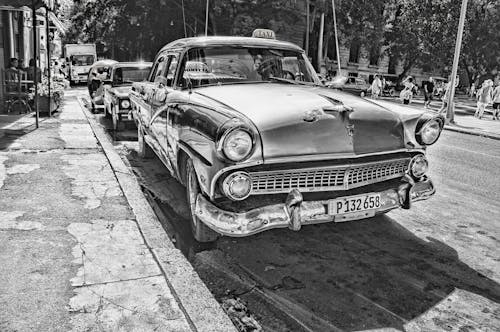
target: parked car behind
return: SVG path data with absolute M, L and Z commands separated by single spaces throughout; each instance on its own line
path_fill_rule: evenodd
M 364 79 L 356 77 L 351 77 L 337 76 L 332 81 L 324 83 L 328 88 L 333 88 L 351 93 L 363 97 L 366 95 L 370 87 L 370 86 Z
M 118 131 L 126 119 L 131 120 L 129 93 L 133 83 L 144 81 L 147 77 L 151 69 L 152 63 L 150 62 L 118 62 L 111 66 L 110 71 L 110 77 L 103 82 L 105 86 L 104 91 L 104 108 L 105 116 L 112 119 L 113 125 L 113 130 Z
M 157 55 L 147 81 L 134 84 L 130 96 L 134 118 L 138 128 L 139 154 L 144 157 L 156 153 L 174 177 L 186 186 L 188 202 L 191 214 L 190 225 L 196 240 L 203 242 L 215 241 L 219 235 L 238 237 L 251 235 L 269 229 L 287 227 L 297 232 L 304 225 L 327 222 L 341 222 L 371 217 L 401 207 L 407 209 L 416 201 L 426 199 L 434 194 L 434 186 L 427 174 L 428 162 L 425 156 L 426 147 L 436 142 L 442 130 L 443 118 L 433 112 L 398 113 L 398 109 L 388 109 L 361 98 L 323 86 L 303 50 L 294 44 L 268 39 L 240 37 L 198 37 L 177 40 L 164 46 Z
M 109 78 L 110 70 L 111 66 L 118 62 L 114 60 L 105 59 L 107 60 L 101 60 L 94 62 L 89 71 L 88 76 L 87 83 L 91 104 L 92 111 L 95 112 L 99 110 L 104 110 L 104 91 L 102 83 L 105 80 Z

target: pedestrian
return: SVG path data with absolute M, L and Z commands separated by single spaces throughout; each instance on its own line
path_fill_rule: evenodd
M 430 104 L 433 98 L 434 86 L 434 81 L 433 77 L 429 77 L 429 80 L 425 82 L 424 82 L 423 86 L 424 94 L 424 108 L 426 108 L 426 109 L 430 108 Z
M 500 120 L 499 116 L 500 114 L 500 80 L 499 80 L 492 94 L 493 104 L 493 119 L 496 120 Z
M 373 83 L 372 81 L 371 88 L 372 98 L 377 99 L 378 99 L 382 91 L 382 82 L 377 74 L 374 77 Z
M 476 87 L 474 81 L 471 85 L 469 92 L 470 99 L 471 97 L 472 99 L 475 95 L 476 91 Z
M 439 113 L 445 113 L 447 112 L 448 104 L 448 100 L 450 96 L 451 92 L 451 77 L 450 75 L 449 80 L 445 85 L 444 83 L 444 93 L 441 99 L 442 99 L 442 105 L 438 112 Z M 459 82 L 459 77 L 457 76 L 455 80 L 455 88 L 458 86 Z
M 12 92 L 17 91 L 21 72 L 18 68 L 18 66 L 19 62 L 17 58 L 11 58 L 9 63 L 9 67 L 5 70 L 6 90 L 8 92 Z
M 30 67 L 26 68 L 27 75 L 27 79 L 34 82 L 40 83 L 41 81 L 41 70 L 40 68 L 36 68 L 36 75 L 35 74 L 35 61 L 33 58 L 29 60 L 29 66 Z M 35 77 L 35 75 L 36 76 L 36 80 Z
M 474 116 L 480 119 L 481 119 L 484 113 L 486 107 L 492 100 L 492 81 L 490 80 L 485 80 L 480 88 L 477 93 L 477 108 L 475 113 Z
M 414 82 L 413 84 L 413 79 L 410 75 L 403 81 L 404 87 L 400 94 L 400 98 L 403 102 L 403 104 L 410 104 L 413 95 L 413 91 L 415 87 Z

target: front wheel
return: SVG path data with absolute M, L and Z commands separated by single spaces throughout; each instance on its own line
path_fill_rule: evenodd
M 152 158 L 154 153 L 150 146 L 146 143 L 144 131 L 140 125 L 138 127 L 138 153 L 139 157 L 144 158 Z
M 360 95 L 361 97 L 365 97 L 366 96 L 366 92 L 365 91 L 361 91 Z
M 200 190 L 199 185 L 194 166 L 191 159 L 187 159 L 186 166 L 186 184 L 187 200 L 189 205 L 190 211 L 190 224 L 193 236 L 199 242 L 204 242 L 204 243 L 216 241 L 219 235 L 207 226 L 197 217 L 195 212 L 196 206 L 196 200 L 198 195 L 201 191 Z
M 112 117 L 112 115 L 111 110 L 110 112 L 106 106 L 104 106 L 104 115 L 106 119 L 111 119 Z

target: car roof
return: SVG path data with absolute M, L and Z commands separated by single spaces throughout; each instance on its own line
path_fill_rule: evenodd
M 162 51 L 169 49 L 214 46 L 242 46 L 253 47 L 278 48 L 299 51 L 303 51 L 300 47 L 292 43 L 288 42 L 271 39 L 247 37 L 221 36 L 207 36 L 205 37 L 196 37 L 179 39 L 165 45 L 161 50 Z
M 115 68 L 120 67 L 150 67 L 152 66 L 152 62 L 145 62 L 142 61 L 138 62 L 118 62 L 113 64 L 114 69 Z
M 117 61 L 109 59 L 102 59 L 104 60 L 99 60 L 93 63 L 92 66 L 92 67 L 103 66 L 110 66 L 116 63 L 117 63 Z

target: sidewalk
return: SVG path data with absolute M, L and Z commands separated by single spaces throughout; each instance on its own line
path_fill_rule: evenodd
M 171 243 L 144 197 L 137 182 L 118 156 L 108 149 L 112 143 L 101 140 L 104 133 L 95 132 L 77 101 L 74 92 L 68 91 L 62 111 L 53 118 L 41 118 L 39 130 L 28 127 L 33 117 L 0 118 L 0 331 L 236 331 L 233 325 L 184 257 Z
M 482 119 L 475 118 L 473 115 L 475 111 L 474 107 L 457 103 L 455 114 L 455 123 L 453 124 L 445 125 L 444 129 L 446 130 L 468 134 L 478 136 L 486 137 L 491 139 L 500 140 L 500 121 L 496 120 L 492 120 L 492 113 L 486 111 Z M 412 112 L 415 110 L 424 112 L 423 101 L 415 100 L 410 106 L 402 105 L 398 100 L 378 99 L 380 100 L 367 99 L 390 109 L 395 107 L 404 112 Z M 436 111 L 439 109 L 437 102 L 433 102 L 432 109 Z

